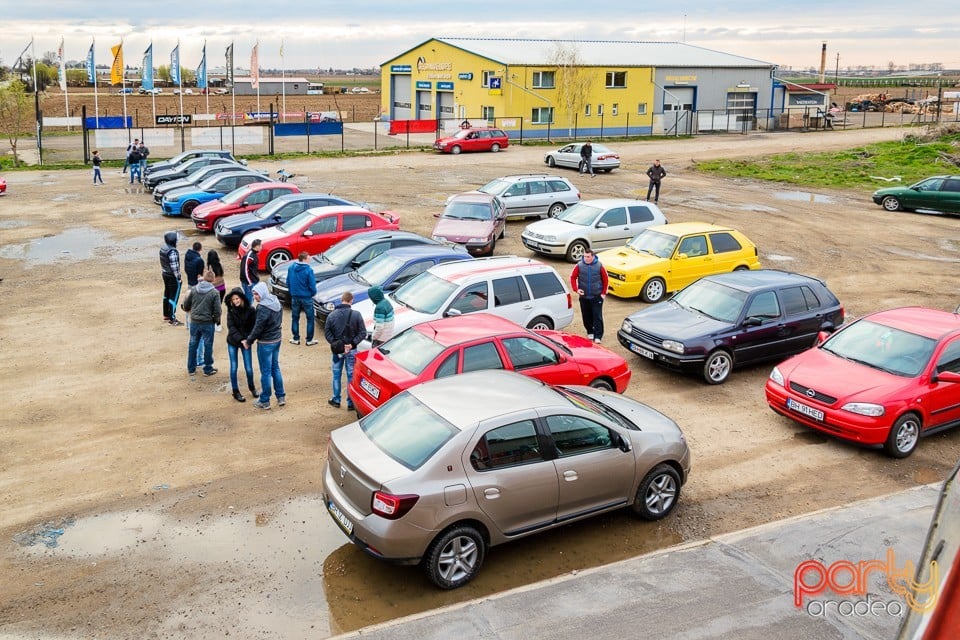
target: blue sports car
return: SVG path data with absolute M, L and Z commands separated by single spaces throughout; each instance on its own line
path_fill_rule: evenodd
M 268 182 L 272 180 L 264 175 L 248 171 L 224 172 L 209 178 L 195 187 L 186 187 L 174 190 L 164 194 L 161 203 L 163 214 L 169 216 L 190 216 L 195 208 L 200 204 L 219 198 L 242 186 L 259 182 Z

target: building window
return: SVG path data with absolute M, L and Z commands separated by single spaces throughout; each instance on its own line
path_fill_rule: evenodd
M 598 116 L 603 116 L 604 114 L 604 106 L 603 104 L 599 104 L 598 103 L 596 112 Z
M 535 71 L 533 74 L 533 79 L 532 86 L 535 88 L 555 88 L 555 83 L 554 78 L 556 73 L 552 71 Z
M 606 72 L 606 88 L 626 88 L 626 71 L 617 71 L 615 72 Z
M 613 116 L 617 116 L 619 111 L 618 107 L 618 103 L 613 103 L 611 109 L 611 115 Z
M 585 105 L 584 115 L 586 116 L 590 116 L 591 114 L 591 107 L 590 103 Z
M 489 88 L 490 84 L 490 78 L 496 76 L 496 71 L 482 71 L 481 74 L 482 78 L 482 82 L 481 86 L 485 88 Z
M 495 118 L 493 106 L 481 106 L 482 115 L 482 119 L 490 123 L 494 122 Z
M 638 115 L 646 115 L 647 113 L 647 103 L 638 103 L 638 107 L 637 112 Z
M 532 111 L 531 122 L 534 124 L 549 124 L 553 122 L 553 107 L 541 107 L 539 108 L 533 108 Z

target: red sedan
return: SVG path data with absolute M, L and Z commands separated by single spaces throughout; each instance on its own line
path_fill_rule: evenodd
M 428 380 L 480 369 L 504 369 L 516 371 L 551 384 L 586 385 L 622 393 L 629 383 L 631 372 L 624 358 L 586 338 L 552 330 L 528 330 L 504 318 L 483 313 L 474 313 L 420 323 L 399 334 L 378 348 L 358 353 L 349 393 L 359 414 L 365 415 L 405 389 Z
M 820 431 L 865 445 L 882 446 L 887 454 L 901 459 L 914 451 L 920 437 L 960 425 L 960 314 L 919 307 L 907 307 L 878 312 L 865 317 L 835 333 L 819 345 L 787 360 L 773 369 L 765 386 L 767 402 L 774 411 Z
M 259 253 L 258 270 L 271 270 L 279 264 L 293 259 L 303 250 L 313 255 L 322 253 L 338 242 L 357 233 L 374 230 L 399 230 L 399 215 L 389 212 L 375 213 L 359 207 L 339 206 L 324 206 L 307 210 L 281 225 L 248 233 L 242 239 L 238 252 L 241 260 L 254 239 L 260 239 L 263 243 Z
M 300 189 L 295 184 L 276 182 L 255 183 L 241 187 L 218 199 L 197 206 L 191 213 L 191 217 L 198 230 L 207 231 L 213 231 L 218 220 L 224 217 L 242 213 L 247 213 L 255 211 L 274 199 L 285 195 L 301 193 Z

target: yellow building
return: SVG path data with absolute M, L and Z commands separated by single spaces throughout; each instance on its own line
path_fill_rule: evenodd
M 683 120 L 683 115 L 699 108 L 726 109 L 730 104 L 728 96 L 732 91 L 741 112 L 754 111 L 770 98 L 774 65 L 680 43 L 462 38 L 433 38 L 381 64 L 382 120 L 409 122 L 412 131 L 453 130 L 465 119 L 475 125 L 486 123 L 504 129 L 513 137 L 534 138 L 555 135 L 599 136 L 606 135 L 641 135 L 666 132 Z

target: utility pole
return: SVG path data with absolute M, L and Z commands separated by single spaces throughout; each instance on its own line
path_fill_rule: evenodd
M 835 84 L 838 84 L 839 76 L 839 64 L 840 56 L 839 51 L 836 56 L 835 77 Z

